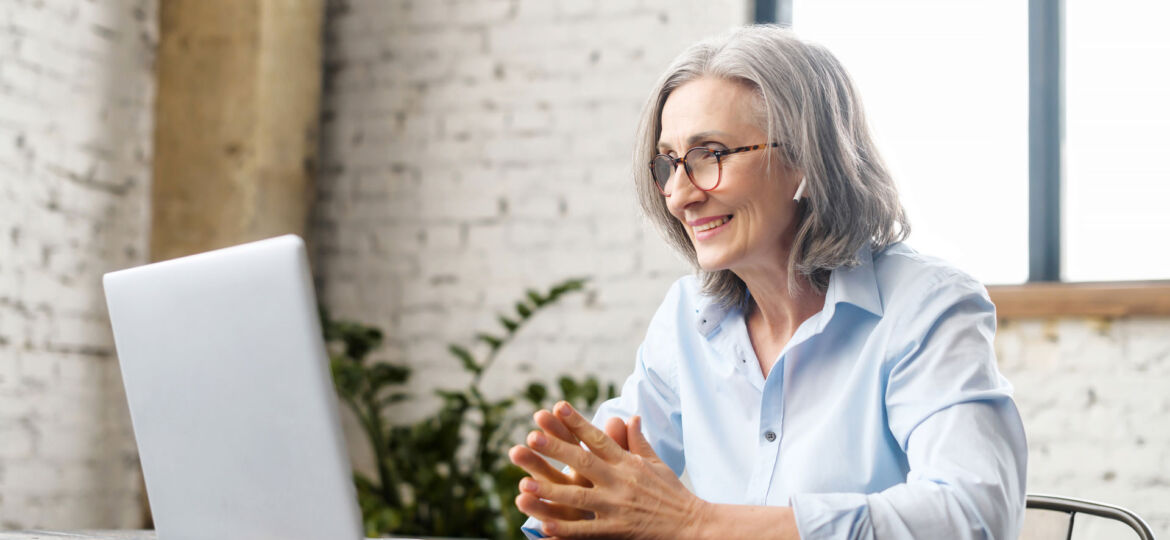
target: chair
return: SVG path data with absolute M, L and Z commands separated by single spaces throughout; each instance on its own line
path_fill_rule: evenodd
M 1112 505 L 1080 499 L 1049 495 L 1029 494 L 1026 499 L 1027 512 L 1021 539 L 1053 539 L 1069 540 L 1073 538 L 1074 523 L 1078 514 L 1087 514 L 1122 523 L 1132 529 L 1141 540 L 1154 540 L 1155 536 L 1150 528 L 1142 518 L 1127 509 Z

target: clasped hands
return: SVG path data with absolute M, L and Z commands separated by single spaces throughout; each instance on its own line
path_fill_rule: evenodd
M 610 418 L 603 431 L 594 426 L 570 405 L 562 400 L 551 411 L 542 410 L 533 415 L 540 430 L 531 432 L 526 439 L 527 446 L 515 445 L 508 454 L 512 462 L 530 474 L 520 482 L 521 493 L 514 502 L 521 511 L 543 522 L 543 534 L 558 538 L 617 538 L 668 539 L 697 537 L 709 505 L 691 493 L 657 455 L 641 432 L 641 417 L 633 416 L 628 425 L 619 418 Z M 572 469 L 566 473 L 553 467 L 541 455 L 560 461 Z

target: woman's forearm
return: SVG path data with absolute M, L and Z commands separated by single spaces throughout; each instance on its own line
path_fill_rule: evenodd
M 712 540 L 734 538 L 754 538 L 776 540 L 800 540 L 793 511 L 790 507 L 757 506 L 722 504 L 704 502 L 693 522 L 694 534 L 687 537 L 705 540 Z

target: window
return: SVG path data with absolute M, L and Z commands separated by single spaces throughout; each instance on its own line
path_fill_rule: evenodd
M 989 284 L 1028 284 L 1021 287 L 991 287 L 993 298 L 1012 315 L 1170 313 L 1170 282 L 1102 283 L 1056 283 L 1170 279 L 1170 251 L 1162 248 L 1170 234 L 1170 163 L 1162 157 L 1170 143 L 1170 72 L 1158 67 L 1170 54 L 1170 36 L 1159 27 L 1170 15 L 1170 4 L 1131 0 L 1105 4 L 1086 0 L 879 0 L 756 0 L 756 20 L 790 23 L 803 37 L 826 45 L 843 61 L 859 87 L 875 137 L 900 186 L 913 228 L 911 244 L 925 252 L 942 256 Z
M 1163 67 L 1170 56 L 1170 34 L 1163 28 L 1170 17 L 1169 3 L 1138 0 L 1119 0 L 1105 4 L 1083 0 L 1066 0 L 1065 28 L 1066 74 L 1065 207 L 1063 223 L 1065 253 L 1063 278 L 1072 281 L 1166 279 L 1170 277 L 1170 197 L 1170 161 L 1166 158 L 1170 143 L 1170 72 Z
M 894 1 L 820 0 L 793 2 L 793 18 L 802 37 L 825 45 L 845 64 L 861 94 L 873 136 L 899 186 L 912 228 L 910 244 L 923 252 L 945 258 L 987 283 L 1021 283 L 1028 277 L 1028 136 L 1027 9 L 1017 0 L 908 0 Z

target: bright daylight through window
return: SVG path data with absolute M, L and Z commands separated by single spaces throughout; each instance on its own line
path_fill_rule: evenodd
M 1170 34 L 1165 31 L 1165 22 L 1170 19 L 1170 3 L 1141 0 L 1122 0 L 1106 3 L 1083 0 L 1066 0 L 1066 111 L 1064 245 L 1064 280 L 1082 281 L 1170 279 L 1170 252 L 1165 247 L 1170 236 L 1170 161 L 1166 157 L 1170 147 L 1170 74 L 1164 66 L 1170 56 Z
M 897 1 L 793 0 L 793 25 L 803 36 L 826 45 L 841 58 L 859 86 L 875 136 L 899 184 L 913 227 L 910 244 L 923 252 L 944 257 L 988 284 L 1024 283 L 1028 275 L 1028 3 L 1015 0 L 903 0 Z M 1170 279 L 1170 251 L 1159 248 L 1170 235 L 1170 162 L 1163 157 L 1170 144 L 1170 76 L 1161 66 L 1170 54 L 1170 35 L 1159 28 L 1170 16 L 1170 4 L 1133 0 L 1104 4 L 1087 0 L 1066 0 L 1064 17 L 1065 127 L 1061 235 L 1061 278 L 1066 281 L 1104 281 Z
M 1027 3 L 1016 0 L 887 1 L 799 0 L 793 3 L 793 26 L 803 37 L 824 44 L 842 60 L 859 89 L 875 139 L 896 179 L 912 225 L 910 245 L 927 254 L 943 257 L 986 283 L 1021 283 L 1028 276 L 1028 78 Z

